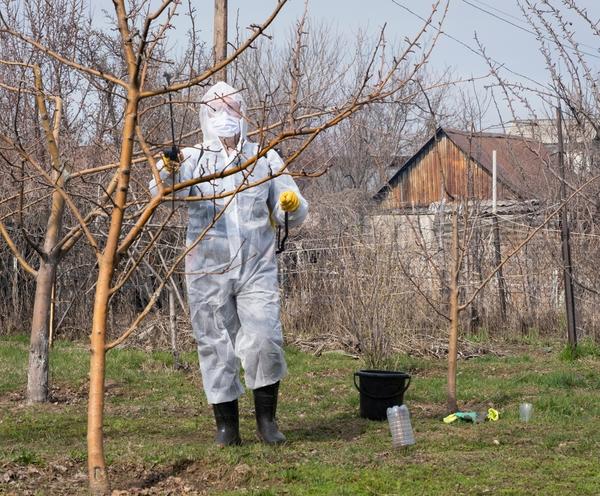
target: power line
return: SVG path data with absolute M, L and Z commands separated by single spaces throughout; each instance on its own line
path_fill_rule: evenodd
M 497 19 L 525 32 L 532 35 L 537 39 L 539 38 L 537 33 L 525 27 L 519 25 L 492 12 L 475 4 L 468 0 L 462 0 L 462 2 Z M 594 54 L 583 50 L 570 47 L 564 47 L 574 52 L 578 51 L 581 53 L 595 58 L 600 59 L 600 55 Z M 545 36 L 541 36 L 541 38 L 549 42 L 553 42 L 552 38 Z M 501 12 L 505 15 L 511 15 L 498 9 L 491 7 L 495 10 Z M 559 37 L 569 42 L 567 37 L 561 36 Z M 585 46 L 589 48 L 594 48 L 587 45 L 580 43 L 581 46 Z M 479 0 L 472 0 L 482 4 Z
M 523 22 L 522 18 L 516 16 L 498 8 L 481 0 L 472 0 L 479 4 L 482 4 L 487 7 L 493 10 L 509 17 L 517 21 L 522 23 Z
M 541 83 L 523 74 L 517 72 L 509 68 L 506 64 L 488 56 L 490 60 L 514 75 L 520 77 L 546 89 L 552 90 L 552 88 Z M 461 40 L 458 39 L 433 25 L 431 26 L 441 34 L 454 41 L 478 56 L 485 59 L 485 58 L 480 52 Z M 408 12 L 422 21 L 427 23 L 427 20 L 401 3 L 397 0 L 391 0 L 394 4 Z
M 497 19 L 508 24 L 517 28 L 529 34 L 531 34 L 537 37 L 537 34 L 533 31 L 527 28 L 517 24 L 494 13 L 484 8 L 474 4 L 467 0 L 461 0 L 466 4 Z
M 522 19 L 498 8 L 491 5 L 482 0 L 471 0 L 478 4 L 482 4 L 491 9 L 501 13 L 513 19 L 514 19 L 523 24 L 526 24 Z M 584 46 L 591 50 L 598 52 L 599 51 L 597 47 L 584 43 L 578 43 L 578 45 Z M 600 58 L 600 56 L 596 54 L 587 54 L 595 57 Z M 570 41 L 565 35 L 560 38 L 566 39 L 564 40 Z M 548 40 L 552 41 L 549 37 Z M 581 53 L 586 53 L 585 51 Z

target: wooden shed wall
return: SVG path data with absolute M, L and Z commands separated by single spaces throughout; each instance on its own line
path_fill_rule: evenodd
M 456 198 L 492 199 L 492 175 L 472 160 L 469 160 L 466 154 L 444 135 L 438 141 L 434 140 L 420 152 L 419 156 L 414 159 L 410 167 L 403 171 L 390 192 L 385 203 L 390 208 L 399 208 L 413 205 L 424 206 L 440 201 L 443 197 L 442 179 L 445 180 L 447 190 Z M 499 182 L 497 190 L 498 199 L 512 199 L 516 196 Z M 468 191 L 469 173 L 472 174 L 471 191 Z

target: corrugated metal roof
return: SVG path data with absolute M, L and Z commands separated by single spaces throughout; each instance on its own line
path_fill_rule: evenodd
M 532 140 L 525 139 L 519 136 L 491 133 L 472 133 L 454 129 L 439 127 L 436 132 L 412 157 L 408 159 L 384 187 L 377 192 L 376 197 L 380 197 L 389 188 L 395 185 L 403 171 L 407 169 L 431 142 L 444 134 L 468 156 L 491 174 L 493 166 L 492 161 L 493 150 L 496 150 L 498 180 L 522 199 L 535 198 L 548 189 L 545 173 L 551 160 L 550 150 L 543 143 Z
M 530 198 L 537 196 L 544 190 L 544 172 L 550 162 L 550 154 L 547 147 L 543 143 L 510 135 L 486 133 L 471 133 L 450 129 L 444 129 L 446 134 L 460 149 L 492 174 L 493 164 L 492 160 L 493 150 L 496 150 L 498 179 L 523 199 Z

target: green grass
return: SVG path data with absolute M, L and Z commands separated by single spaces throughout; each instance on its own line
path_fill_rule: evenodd
M 290 442 L 281 447 L 266 447 L 255 441 L 251 394 L 240 398 L 242 438 L 246 441 L 240 448 L 220 449 L 212 445 L 213 427 L 212 411 L 202 394 L 195 353 L 184 353 L 182 359 L 191 365 L 188 371 L 174 371 L 169 353 L 147 353 L 137 350 L 114 350 L 108 354 L 105 447 L 114 489 L 150 486 L 155 494 L 179 494 L 268 495 L 537 494 L 600 494 L 600 473 L 597 469 L 600 438 L 597 419 L 600 415 L 600 354 L 593 345 L 586 345 L 576 359 L 565 359 L 564 352 L 540 353 L 534 346 L 513 356 L 499 357 L 489 356 L 459 362 L 459 401 L 464 410 L 483 410 L 493 405 L 502 414 L 498 422 L 473 425 L 466 423 L 444 424 L 441 420 L 445 413 L 445 361 L 398 356 L 396 361 L 414 377 L 405 399 L 411 412 L 417 445 L 403 450 L 392 450 L 387 424 L 360 419 L 358 415 L 358 395 L 352 384 L 352 374 L 363 364 L 336 352 L 317 357 L 288 348 L 287 352 L 290 374 L 281 387 L 279 421 Z M 28 343 L 25 337 L 13 337 L 0 340 L 0 492 L 47 494 L 85 494 L 87 369 L 89 357 L 85 346 L 57 341 L 50 362 L 54 401 L 44 406 L 26 406 L 23 402 Z M 524 400 L 534 404 L 534 415 L 529 425 L 518 421 L 518 404 Z
M 589 341 L 580 342 L 575 349 L 569 345 L 565 346 L 560 355 L 561 359 L 568 361 L 573 361 L 581 358 L 590 357 L 600 357 L 600 347 L 596 343 Z

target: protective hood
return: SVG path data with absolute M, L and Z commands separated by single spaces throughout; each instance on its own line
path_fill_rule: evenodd
M 239 143 L 243 143 L 246 139 L 247 129 L 246 119 L 244 117 L 246 110 L 245 102 L 239 90 L 237 90 L 223 81 L 219 81 L 209 89 L 201 100 L 200 117 L 201 126 L 203 134 L 203 141 L 206 143 L 219 141 L 219 137 L 226 137 L 234 135 L 239 131 L 240 135 Z

